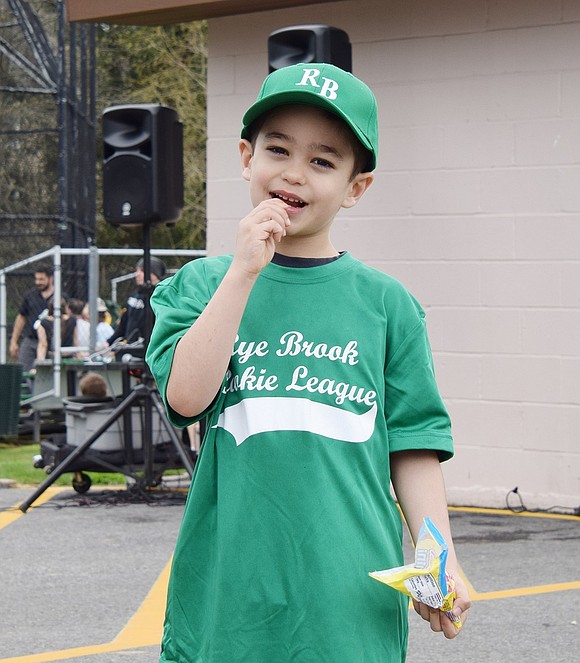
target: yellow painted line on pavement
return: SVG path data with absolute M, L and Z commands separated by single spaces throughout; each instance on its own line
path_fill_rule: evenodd
M 567 582 L 525 587 L 494 591 L 484 592 L 478 592 L 471 583 L 465 574 L 461 566 L 459 570 L 462 578 L 467 587 L 472 601 L 474 602 L 478 601 L 493 600 L 519 597 L 536 595 L 580 589 L 580 581 Z
M 47 663 L 66 660 L 72 658 L 132 649 L 150 646 L 160 645 L 162 633 L 165 603 L 171 560 L 164 569 L 137 611 L 118 635 L 111 642 L 97 645 L 92 645 L 36 654 L 0 659 L 0 663 Z
M 472 602 L 511 598 L 574 590 L 580 589 L 580 581 L 567 582 L 525 587 L 494 591 L 484 592 L 478 592 L 468 579 L 461 566 L 459 570 L 470 594 Z M 523 517 L 538 517 L 555 519 L 578 520 L 578 516 L 571 516 L 560 514 L 552 514 L 527 512 L 515 513 L 508 510 L 478 508 L 476 507 L 449 507 L 449 511 L 456 511 L 486 514 L 509 515 Z
M 0 663 L 50 663 L 85 656 L 159 645 L 161 641 L 165 603 L 171 564 L 171 560 L 163 570 L 138 610 L 115 638 L 111 642 L 97 645 L 92 645 L 36 654 L 0 659 Z M 480 601 L 519 597 L 580 589 L 580 581 L 561 583 L 488 592 L 477 592 L 461 569 L 462 576 L 468 587 L 473 601 Z M 570 516 L 555 514 L 541 514 L 530 512 L 515 513 L 508 510 L 461 507 L 451 507 L 450 510 L 479 513 L 508 515 L 522 517 L 538 517 L 577 520 L 577 516 Z M 0 513 L 0 528 L 25 514 L 17 510 Z M 42 503 L 64 488 L 49 488 L 35 504 Z
M 500 515 L 517 517 L 542 518 L 561 520 L 567 520 L 580 521 L 580 517 L 576 515 L 529 511 L 523 511 L 519 512 L 508 509 L 498 509 L 478 507 L 448 507 L 449 511 L 454 511 L 468 513 L 474 513 L 486 515 Z
M 156 645 L 160 644 L 163 627 L 164 614 L 171 564 L 171 560 L 165 567 L 138 610 L 123 629 L 112 642 L 125 649 L 129 648 Z
M 580 581 L 567 582 L 525 587 L 494 591 L 484 592 L 478 592 L 469 581 L 462 569 L 460 567 L 460 573 L 468 589 L 472 601 L 479 601 L 503 599 L 574 590 L 580 590 Z M 527 517 L 546 518 L 560 520 L 570 520 L 579 521 L 578 516 L 562 514 L 540 513 L 524 511 L 522 512 L 516 512 L 506 509 L 495 509 L 472 507 L 449 507 L 449 511 L 522 517 Z
M 0 529 L 9 525 L 26 514 L 19 509 L 19 505 L 23 502 L 20 502 L 4 511 L 0 512 Z M 37 499 L 30 508 L 32 509 L 48 501 L 57 494 L 70 488 L 65 486 L 57 487 L 52 486 L 47 488 Z
M 460 575 L 466 586 L 469 592 L 471 598 L 473 601 L 473 598 L 477 593 L 475 589 L 471 583 L 463 570 L 463 569 L 460 565 L 458 569 Z
M 1 663 L 46 663 L 65 660 L 77 657 L 88 656 L 103 653 L 107 653 L 118 650 L 108 644 L 103 645 L 96 645 L 76 648 L 59 651 L 53 651 L 40 654 L 27 655 L 4 659 L 0 659 Z
M 519 597 L 574 590 L 580 590 L 580 581 L 568 582 L 526 587 L 487 592 L 478 592 L 470 590 L 472 601 L 476 601 L 493 600 Z

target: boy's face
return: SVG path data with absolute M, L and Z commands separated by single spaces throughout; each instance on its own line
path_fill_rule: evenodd
M 341 207 L 353 207 L 373 180 L 372 173 L 361 173 L 352 178 L 355 159 L 347 127 L 328 117 L 326 113 L 315 107 L 303 105 L 279 107 L 266 117 L 253 147 L 247 140 L 240 142 L 243 176 L 250 184 L 250 196 L 254 206 L 268 198 L 281 198 L 290 205 L 287 210 L 291 223 L 279 248 L 288 250 L 293 255 L 320 255 L 330 247 L 329 232 L 333 219 Z M 299 252 L 292 253 L 292 247 L 298 248 Z

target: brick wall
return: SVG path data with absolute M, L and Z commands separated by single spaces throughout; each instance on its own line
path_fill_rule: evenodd
M 381 151 L 376 182 L 358 206 L 338 217 L 333 236 L 336 246 L 401 279 L 426 308 L 439 382 L 454 421 L 457 457 L 444 466 L 451 503 L 502 507 L 507 492 L 517 485 L 528 507 L 580 506 L 580 137 L 580 2 L 573 0 L 391 0 L 347 1 L 210 21 L 208 124 L 208 251 L 214 254 L 233 250 L 237 220 L 249 209 L 247 186 L 241 179 L 236 141 L 242 113 L 252 101 L 267 70 L 266 38 L 273 29 L 299 23 L 328 23 L 348 31 L 353 46 L 353 70 L 375 90 L 380 108 Z

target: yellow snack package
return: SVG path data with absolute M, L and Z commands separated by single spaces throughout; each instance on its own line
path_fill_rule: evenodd
M 443 537 L 429 518 L 425 518 L 421 528 L 415 550 L 415 560 L 414 564 L 368 573 L 371 577 L 395 589 L 428 606 L 442 610 L 454 624 L 457 628 L 461 628 L 461 618 L 452 614 L 453 603 L 456 596 L 453 579 L 447 574 L 445 568 L 447 559 L 448 547 Z

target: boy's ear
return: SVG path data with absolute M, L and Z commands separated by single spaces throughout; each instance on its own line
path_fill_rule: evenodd
M 253 152 L 251 143 L 247 139 L 242 139 L 239 143 L 239 148 L 241 160 L 242 170 L 242 176 L 245 180 L 249 181 L 251 172 L 251 160 Z
M 349 190 L 342 204 L 342 208 L 352 208 L 359 200 L 372 183 L 374 180 L 374 174 L 371 172 L 366 172 L 364 173 L 360 173 L 354 177 L 349 186 Z

